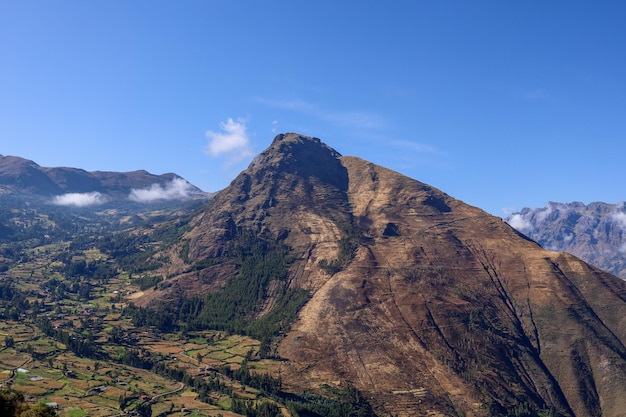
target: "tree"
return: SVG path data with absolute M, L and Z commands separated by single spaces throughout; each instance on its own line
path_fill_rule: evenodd
M 140 417 L 151 417 L 152 415 L 152 409 L 150 404 L 148 403 L 140 403 L 135 409 L 135 410 Z
M 0 415 L 9 417 L 18 415 L 17 413 L 23 409 L 24 403 L 24 397 L 22 394 L 6 389 L 0 389 Z
M 4 343 L 7 348 L 10 348 L 14 347 L 15 343 L 14 338 L 11 336 L 7 335 L 6 337 L 5 335 Z
M 0 416 L 7 417 L 56 417 L 57 415 L 55 409 L 45 404 L 39 404 L 34 406 L 30 406 L 26 403 L 23 395 L 19 393 L 6 389 L 0 389 Z
M 57 415 L 55 409 L 45 404 L 38 404 L 23 412 L 18 416 L 23 417 L 56 417 Z

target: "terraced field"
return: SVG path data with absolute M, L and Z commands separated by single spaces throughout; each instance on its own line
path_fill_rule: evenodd
M 55 271 L 54 256 L 67 249 L 66 243 L 32 249 L 31 260 L 20 264 L 1 276 L 0 282 L 11 282 L 17 291 L 25 295 L 29 305 L 16 319 L 0 320 L 0 383 L 24 394 L 29 402 L 54 404 L 60 417 L 92 416 L 97 417 L 124 415 L 149 403 L 153 415 L 188 416 L 238 416 L 230 410 L 233 398 L 260 400 L 261 392 L 227 375 L 226 369 L 237 370 L 245 363 L 252 373 L 261 372 L 278 377 L 281 362 L 258 358 L 260 342 L 245 336 L 216 331 L 170 334 L 165 335 L 152 328 L 136 328 L 121 312 L 139 290 L 127 273 L 99 282 L 92 282 L 89 300 L 83 300 L 71 293 L 59 298 L 56 290 L 42 285 L 54 278 L 61 283 L 68 281 L 61 273 Z M 130 352 L 136 352 L 164 369 L 178 370 L 182 380 L 137 366 L 125 364 L 124 356 Z M 61 341 L 60 332 L 67 334 L 70 339 L 83 338 L 96 347 L 97 354 L 83 355 Z M 220 390 L 204 394 L 203 402 L 190 380 L 204 379 L 221 382 Z M 94 248 L 83 253 L 85 262 L 105 261 L 106 257 Z M 53 329 L 45 333 L 38 325 L 45 319 Z

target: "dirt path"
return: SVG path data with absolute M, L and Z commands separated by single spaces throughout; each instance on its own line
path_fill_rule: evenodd
M 179 392 L 185 388 L 185 384 L 181 382 L 179 383 L 179 387 L 171 391 L 160 394 L 153 396 L 150 402 L 155 402 L 153 401 L 160 397 L 170 395 Z

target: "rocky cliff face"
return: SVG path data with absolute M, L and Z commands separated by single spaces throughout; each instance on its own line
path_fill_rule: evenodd
M 285 361 L 282 376 L 286 387 L 296 392 L 349 384 L 359 389 L 380 415 L 415 416 L 484 416 L 507 415 L 514 410 L 549 410 L 563 416 L 626 416 L 626 283 L 566 253 L 546 251 L 503 221 L 427 185 L 355 157 L 344 157 L 315 138 L 289 134 L 277 136 L 272 145 L 191 221 L 184 240 L 165 251 L 170 263 L 163 274 L 171 277 L 157 290 L 150 290 L 137 302 L 154 306 L 222 289 L 241 267 L 223 256 L 237 237 L 250 232 L 259 239 L 284 242 L 292 252 L 287 279 L 270 285 L 257 316 L 272 312 L 272 296 L 279 285 L 307 290 L 311 296 L 276 349 Z M 192 268 L 208 259 L 209 268 Z
M 558 203 L 550 202 L 546 207 L 537 209 L 525 208 L 520 212 L 512 215 L 506 221 L 520 231 L 535 240 L 546 249 L 571 253 L 590 263 L 619 277 L 626 280 L 626 211 L 623 203 L 617 204 L 610 204 L 598 202 L 585 205 L 579 202 L 567 203 Z

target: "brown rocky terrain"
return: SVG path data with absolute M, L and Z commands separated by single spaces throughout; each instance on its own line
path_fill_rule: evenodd
M 277 136 L 271 146 L 191 221 L 183 240 L 157 255 L 171 260 L 162 272 L 168 279 L 156 289 L 147 290 L 137 303 L 155 307 L 223 289 L 242 266 L 227 256 L 235 239 L 247 233 L 265 241 L 284 242 L 291 250 L 288 276 L 269 285 L 255 316 L 271 314 L 279 287 L 304 288 L 311 295 L 288 332 L 278 339 L 277 353 L 284 359 L 282 377 L 286 388 L 295 392 L 310 390 L 322 393 L 325 386 L 355 386 L 380 415 L 409 416 L 472 416 L 523 415 L 524 410 L 564 416 L 626 416 L 626 283 L 568 254 L 545 250 L 500 219 L 466 204 L 430 186 L 355 157 L 345 157 L 315 138 L 287 134 Z M 193 268 L 203 262 L 207 267 Z
M 623 203 L 615 204 L 596 202 L 586 205 L 580 202 L 564 203 L 550 202 L 545 208 L 525 208 L 507 218 L 507 222 L 539 243 L 545 248 L 551 250 L 569 252 L 592 264 L 621 278 L 626 280 L 626 214 Z

